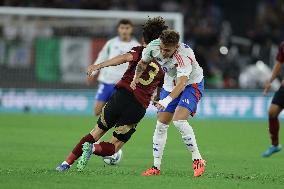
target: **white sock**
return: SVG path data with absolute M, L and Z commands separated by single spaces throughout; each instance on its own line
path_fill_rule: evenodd
M 153 152 L 154 162 L 154 166 L 160 170 L 161 162 L 165 145 L 166 144 L 167 136 L 167 130 L 169 126 L 169 125 L 164 124 L 158 121 L 157 120 L 156 128 L 153 137 Z
M 198 146 L 196 141 L 194 132 L 192 128 L 187 121 L 188 120 L 180 120 L 176 121 L 173 121 L 173 122 L 175 126 L 179 131 L 181 134 L 183 140 L 188 150 L 192 152 L 192 160 L 198 159 L 202 159 L 202 157 L 199 152 Z
M 69 165 L 69 163 L 65 161 L 61 163 L 63 164 L 61 165 L 65 164 Z

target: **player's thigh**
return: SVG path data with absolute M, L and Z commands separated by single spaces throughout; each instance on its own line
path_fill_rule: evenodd
M 107 131 L 100 128 L 99 127 L 95 127 L 93 130 L 92 129 L 90 133 L 97 142 Z
M 119 120 L 117 124 L 118 125 L 130 125 L 139 123 L 140 121 L 144 116 L 146 112 L 146 110 L 143 106 L 136 98 L 134 95 L 124 94 L 129 96 L 125 97 L 127 101 L 123 104 L 125 104 L 123 108 L 121 110 L 122 112 Z
M 115 148 L 115 152 L 117 152 L 122 148 L 125 143 L 121 141 L 115 137 L 114 136 L 108 141 L 113 144 L 114 144 Z
M 158 121 L 164 124 L 169 125 L 173 118 L 173 115 L 175 115 L 171 112 L 158 112 L 157 117 Z
M 118 121 L 119 121 L 121 113 L 121 104 L 119 103 L 120 99 L 120 95 L 118 91 L 115 91 L 111 98 L 102 109 L 102 111 L 99 118 L 97 122 L 99 128 L 103 130 L 107 131 L 111 128 L 115 126 Z
M 125 107 L 125 109 L 123 113 L 120 117 L 120 118 L 115 127 L 116 127 L 114 133 L 113 131 L 113 136 L 117 138 L 119 140 L 125 143 L 127 142 L 136 131 L 136 127 L 140 121 L 141 121 L 144 116 L 146 112 L 146 109 L 140 104 L 135 102 L 131 102 L 131 100 L 130 99 L 128 107 Z
M 174 113 L 173 121 L 182 120 L 187 120 L 191 114 L 193 117 L 196 112 L 198 103 L 201 97 L 201 94 L 198 88 L 198 84 L 193 84 L 191 85 L 186 87 L 182 94 L 181 95 L 178 105 Z
M 161 110 L 158 111 L 157 118 L 161 123 L 168 124 L 172 121 L 173 116 L 178 104 L 180 99 L 180 96 L 176 98 L 171 102 L 168 105 L 165 109 Z M 160 94 L 160 98 L 161 100 L 167 97 L 167 96 L 171 93 L 167 91 L 163 89 L 162 89 Z
M 189 117 L 191 113 L 191 112 L 188 108 L 181 106 L 177 106 L 176 110 L 173 117 L 173 121 L 183 120 L 187 120 Z
M 110 100 L 111 97 L 115 90 L 115 85 L 113 84 L 100 83 L 99 85 L 95 99 L 96 100 L 95 105 L 96 108 L 98 102 L 105 103 Z M 98 107 L 99 109 L 99 106 Z
M 100 115 L 102 110 L 106 103 L 105 101 L 99 101 L 97 100 L 95 104 L 94 111 L 95 115 L 98 116 Z
M 283 85 L 278 89 L 280 90 L 276 91 L 273 97 L 272 102 L 269 109 L 269 116 L 272 117 L 277 117 L 280 113 L 284 107 L 284 87 Z
M 280 105 L 275 104 L 271 104 L 269 108 L 269 109 L 268 113 L 270 118 L 274 118 L 278 117 L 278 116 L 281 112 L 281 111 L 284 109 L 279 106 Z

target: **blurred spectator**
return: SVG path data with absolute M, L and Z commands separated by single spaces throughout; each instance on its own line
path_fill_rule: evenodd
M 245 32 L 233 33 L 232 28 L 238 28 L 240 23 L 238 15 L 227 10 L 233 10 L 233 5 L 226 0 L 163 0 L 159 1 L 147 0 L 69 0 L 40 0 L 36 1 L 28 0 L 19 1 L 13 0 L 2 0 L 0 5 L 9 6 L 43 7 L 93 9 L 102 10 L 121 10 L 144 11 L 156 11 L 179 12 L 184 15 L 184 42 L 188 44 L 194 49 L 197 59 L 204 70 L 207 87 L 220 88 L 235 88 L 239 86 L 239 75 L 248 68 L 253 66 L 257 60 L 261 60 L 271 67 L 275 54 L 273 50 L 274 46 L 284 39 L 284 0 L 253 0 L 248 2 L 250 9 L 243 9 L 244 14 L 253 15 L 255 11 L 255 21 L 242 30 Z M 41 26 L 39 22 L 35 24 L 28 25 L 21 30 L 13 22 L 13 18 L 8 18 L 12 21 L 7 20 L 3 23 L 13 23 L 4 25 L 2 33 L 9 39 L 13 39 L 21 35 L 25 35 L 31 39 L 35 36 L 44 35 L 42 36 L 61 35 L 61 29 Z M 91 28 L 85 29 L 74 32 L 78 35 L 92 36 L 92 32 Z M 102 32 L 110 28 L 102 28 Z M 251 10 L 254 6 L 256 10 Z M 66 31 L 62 32 L 66 35 Z

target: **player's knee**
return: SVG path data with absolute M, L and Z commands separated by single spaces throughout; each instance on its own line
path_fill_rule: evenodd
M 159 135 L 167 133 L 167 130 L 169 126 L 168 124 L 165 124 L 159 121 L 157 121 L 156 128 L 156 130 L 157 134 L 161 134 Z
M 269 111 L 268 113 L 269 119 L 273 119 L 278 117 L 278 114 L 273 111 Z
M 275 108 L 271 107 L 270 108 L 268 112 L 268 115 L 270 119 L 273 119 L 278 117 L 279 113 Z
M 192 132 L 192 127 L 188 124 L 187 120 L 175 120 L 177 121 L 173 121 L 174 125 L 179 131 L 183 136 L 188 132 Z
M 101 108 L 95 107 L 94 112 L 95 116 L 99 116 L 100 115 L 102 111 Z
M 126 125 L 118 127 L 116 129 L 113 133 L 113 137 L 117 138 L 120 141 L 124 143 L 126 143 L 136 131 L 136 124 L 132 124 L 134 125 Z
M 158 121 L 164 124 L 169 125 L 172 119 L 172 115 L 169 116 L 169 114 L 162 113 L 158 113 Z
M 178 128 L 184 125 L 187 121 L 188 120 L 174 120 L 173 123 L 176 128 Z

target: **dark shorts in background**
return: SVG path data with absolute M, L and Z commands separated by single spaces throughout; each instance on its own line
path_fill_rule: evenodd
M 272 104 L 275 104 L 279 106 L 283 109 L 284 107 L 284 85 L 282 84 L 278 91 L 276 91 L 272 100 Z

